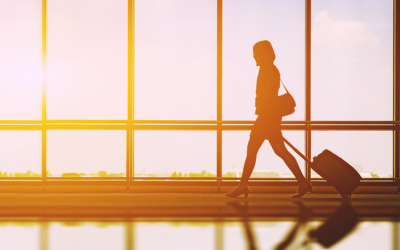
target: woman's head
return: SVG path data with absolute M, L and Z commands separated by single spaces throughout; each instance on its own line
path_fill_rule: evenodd
M 267 64 L 273 64 L 273 63 L 275 59 L 275 54 L 272 46 L 270 42 L 266 40 L 265 40 L 257 42 L 253 47 L 253 50 L 254 58 L 256 62 L 257 66 L 259 66 Z

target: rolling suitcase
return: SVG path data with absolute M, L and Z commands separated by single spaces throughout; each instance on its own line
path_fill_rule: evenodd
M 311 168 L 337 190 L 343 198 L 350 198 L 354 190 L 357 188 L 362 177 L 359 174 L 352 166 L 342 159 L 330 151 L 326 149 L 320 154 L 313 158 L 315 162 L 312 162 L 308 159 L 298 150 L 289 142 L 284 138 L 282 139 L 298 154 L 306 161 L 310 164 Z

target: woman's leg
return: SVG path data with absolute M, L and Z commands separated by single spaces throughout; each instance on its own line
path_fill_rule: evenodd
M 261 137 L 259 137 L 253 136 L 255 137 L 250 137 L 247 148 L 247 154 L 246 159 L 244 164 L 242 176 L 238 187 L 242 187 L 246 186 L 255 166 L 257 155 L 257 154 L 265 139 Z
M 276 155 L 280 157 L 285 163 L 289 168 L 299 183 L 300 185 L 307 182 L 307 181 L 303 175 L 297 162 L 295 158 L 286 148 L 282 137 L 277 137 L 269 140 L 270 144 Z
M 247 148 L 247 154 L 246 159 L 244 164 L 242 176 L 239 184 L 237 188 L 230 193 L 226 194 L 225 196 L 234 198 L 239 196 L 242 194 L 244 194 L 246 198 L 249 192 L 249 191 L 247 187 L 248 181 L 251 175 L 255 165 L 256 161 L 257 154 L 259 149 L 263 143 L 265 139 L 258 137 L 254 136 L 250 136 L 250 137 Z

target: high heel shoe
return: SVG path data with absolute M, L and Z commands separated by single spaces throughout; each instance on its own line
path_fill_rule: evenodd
M 249 190 L 247 186 L 243 187 L 245 188 L 237 188 L 233 191 L 230 193 L 225 194 L 226 197 L 234 198 L 238 197 L 243 194 L 244 194 L 245 198 L 247 198 L 249 193 Z
M 299 185 L 298 191 L 299 192 L 291 196 L 293 198 L 300 198 L 306 194 L 308 192 L 312 192 L 312 185 L 311 183 L 307 181 L 307 184 L 305 184 Z

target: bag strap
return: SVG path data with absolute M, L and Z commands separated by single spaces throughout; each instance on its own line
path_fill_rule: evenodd
M 280 79 L 281 82 L 285 89 L 288 94 L 289 92 L 285 86 L 282 80 Z

